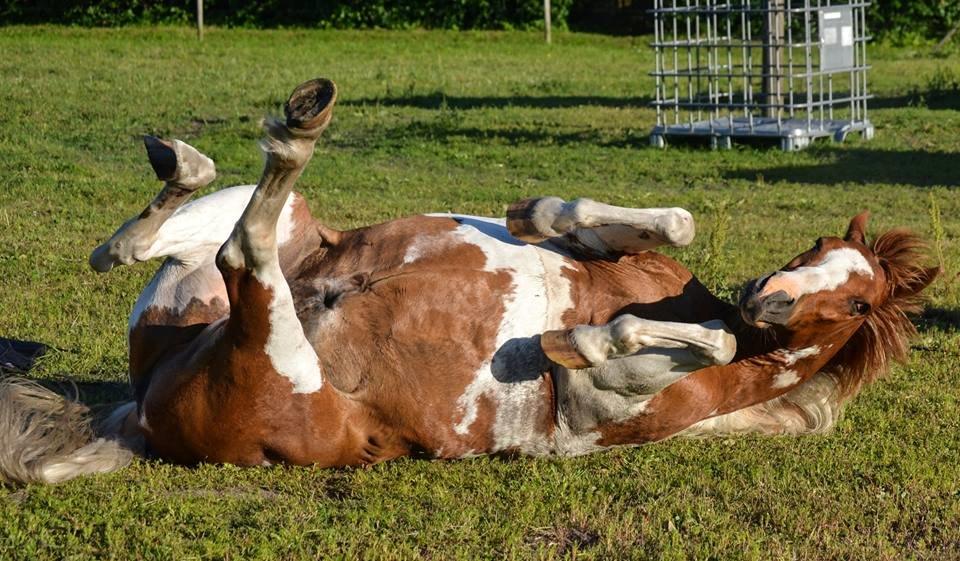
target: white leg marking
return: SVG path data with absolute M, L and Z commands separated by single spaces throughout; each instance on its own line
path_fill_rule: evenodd
M 312 393 L 320 390 L 324 384 L 317 354 L 305 336 L 302 325 L 296 315 L 291 291 L 279 268 L 279 264 L 275 263 L 263 270 L 254 272 L 254 276 L 274 292 L 269 309 L 270 331 L 265 350 L 275 370 L 293 384 L 293 393 Z
M 620 316 L 603 326 L 579 326 L 573 330 L 572 337 L 579 352 L 592 363 L 596 365 L 602 364 L 610 358 L 627 356 L 644 349 L 687 349 L 698 352 L 713 364 L 727 364 L 736 353 L 736 339 L 722 321 L 714 320 L 700 324 L 693 324 L 648 320 L 629 315 Z
M 620 243 L 632 244 L 631 237 L 636 238 L 635 234 L 628 233 L 626 229 L 650 231 L 665 242 L 676 245 L 688 245 L 696 234 L 692 214 L 681 208 L 659 208 L 641 209 L 618 207 L 596 202 L 589 199 L 578 199 L 563 204 L 555 210 L 556 214 L 552 227 L 557 232 L 571 232 L 582 228 L 589 229 L 613 225 L 625 226 L 621 233 L 611 230 L 610 239 L 615 246 Z M 642 244 L 651 247 L 661 244 Z

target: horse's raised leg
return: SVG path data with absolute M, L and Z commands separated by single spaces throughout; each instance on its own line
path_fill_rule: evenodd
M 541 346 L 551 360 L 567 368 L 578 369 L 601 365 L 611 359 L 620 358 L 635 354 L 645 349 L 687 349 L 703 365 L 728 363 L 736 353 L 736 339 L 721 320 L 714 320 L 700 324 L 682 323 L 648 320 L 626 314 L 618 317 L 606 325 L 596 326 L 583 325 L 567 330 L 548 331 L 541 336 Z
M 568 330 L 545 332 L 541 338 L 541 346 L 549 358 L 560 366 L 554 370 L 557 393 L 558 429 L 558 447 L 562 454 L 581 454 L 596 449 L 593 443 L 579 437 L 592 433 L 598 426 L 631 417 L 644 410 L 649 399 L 658 391 L 706 366 L 725 364 L 732 360 L 736 350 L 735 338 L 721 321 L 712 321 L 701 324 L 689 324 L 646 320 L 624 314 L 603 326 L 581 326 Z
M 331 384 L 325 386 L 318 357 L 305 335 L 281 263 L 282 253 L 295 250 L 301 241 L 313 251 L 321 244 L 301 238 L 280 250 L 285 233 L 278 230 L 295 183 L 313 155 L 316 140 L 329 123 L 336 95 L 335 85 L 327 80 L 314 80 L 297 87 L 285 105 L 286 123 L 269 120 L 261 146 L 266 160 L 261 178 L 212 262 L 229 307 L 224 321 L 206 326 L 185 343 L 184 350 L 165 354 L 157 362 L 141 400 L 142 425 L 152 448 L 160 454 L 182 462 L 207 461 L 254 465 L 278 462 L 343 465 L 341 443 L 349 429 L 343 420 L 345 406 Z M 323 410 L 323 421 L 313 422 L 315 411 Z
M 258 353 L 266 354 L 277 373 L 291 381 L 294 393 L 308 393 L 319 390 L 322 383 L 316 354 L 305 335 L 295 309 L 291 292 L 280 266 L 277 239 L 277 223 L 295 183 L 311 158 L 318 138 L 329 123 L 336 97 L 336 86 L 329 80 L 317 79 L 298 86 L 285 104 L 286 124 L 271 119 L 265 126 L 267 137 L 260 143 L 266 157 L 263 174 L 247 206 L 230 235 L 217 254 L 216 263 L 225 281 L 231 311 L 227 329 L 234 337 L 233 345 L 238 348 L 251 347 Z
M 507 226 L 512 236 L 529 243 L 539 243 L 551 238 L 566 236 L 592 252 L 604 255 L 635 253 L 663 245 L 685 246 L 691 242 L 695 234 L 694 220 L 688 211 L 680 208 L 634 209 L 602 204 L 589 199 L 578 199 L 568 202 L 556 197 L 525 199 L 510 206 L 507 212 Z
M 178 140 L 165 141 L 146 135 L 144 141 L 150 162 L 159 179 L 165 182 L 161 191 L 143 211 L 120 227 L 109 240 L 95 249 L 89 259 L 90 266 L 99 272 L 107 272 L 118 264 L 128 265 L 156 257 L 159 250 L 155 245 L 159 237 L 158 232 L 177 210 L 198 190 L 212 182 L 216 175 L 214 162 L 191 146 Z

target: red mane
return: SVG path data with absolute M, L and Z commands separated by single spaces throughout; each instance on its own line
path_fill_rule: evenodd
M 921 312 L 924 299 L 919 292 L 933 280 L 940 269 L 926 269 L 920 264 L 927 246 L 920 237 L 904 229 L 894 229 L 883 234 L 874 240 L 871 247 L 885 272 L 888 285 L 888 293 L 885 301 L 870 312 L 864 323 L 827 366 L 825 371 L 834 374 L 838 380 L 841 401 L 845 401 L 858 393 L 862 387 L 885 375 L 894 361 L 902 363 L 907 359 L 910 339 L 916 334 L 916 329 L 908 316 Z

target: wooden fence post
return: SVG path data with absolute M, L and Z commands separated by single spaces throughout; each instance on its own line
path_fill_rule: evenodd
M 198 40 L 202 41 L 204 33 L 203 28 L 204 24 L 203 19 L 204 19 L 203 12 L 203 0 L 197 0 L 197 16 L 196 14 L 197 22 L 197 28 Z
M 545 25 L 544 29 L 545 33 L 545 41 L 547 44 L 551 44 L 551 5 L 550 0 L 544 0 L 544 19 Z

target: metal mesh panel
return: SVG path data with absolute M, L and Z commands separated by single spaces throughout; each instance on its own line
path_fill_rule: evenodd
M 840 142 L 851 132 L 859 132 L 869 139 L 874 133 L 867 114 L 867 63 L 866 2 L 851 0 L 655 0 L 653 12 L 655 26 L 654 47 L 656 55 L 655 79 L 657 123 L 651 135 L 651 143 L 661 147 L 670 136 L 698 136 L 710 138 L 714 145 L 729 147 L 732 137 L 766 137 L 780 140 L 782 148 L 789 150 L 804 148 L 816 137 L 832 137 Z

